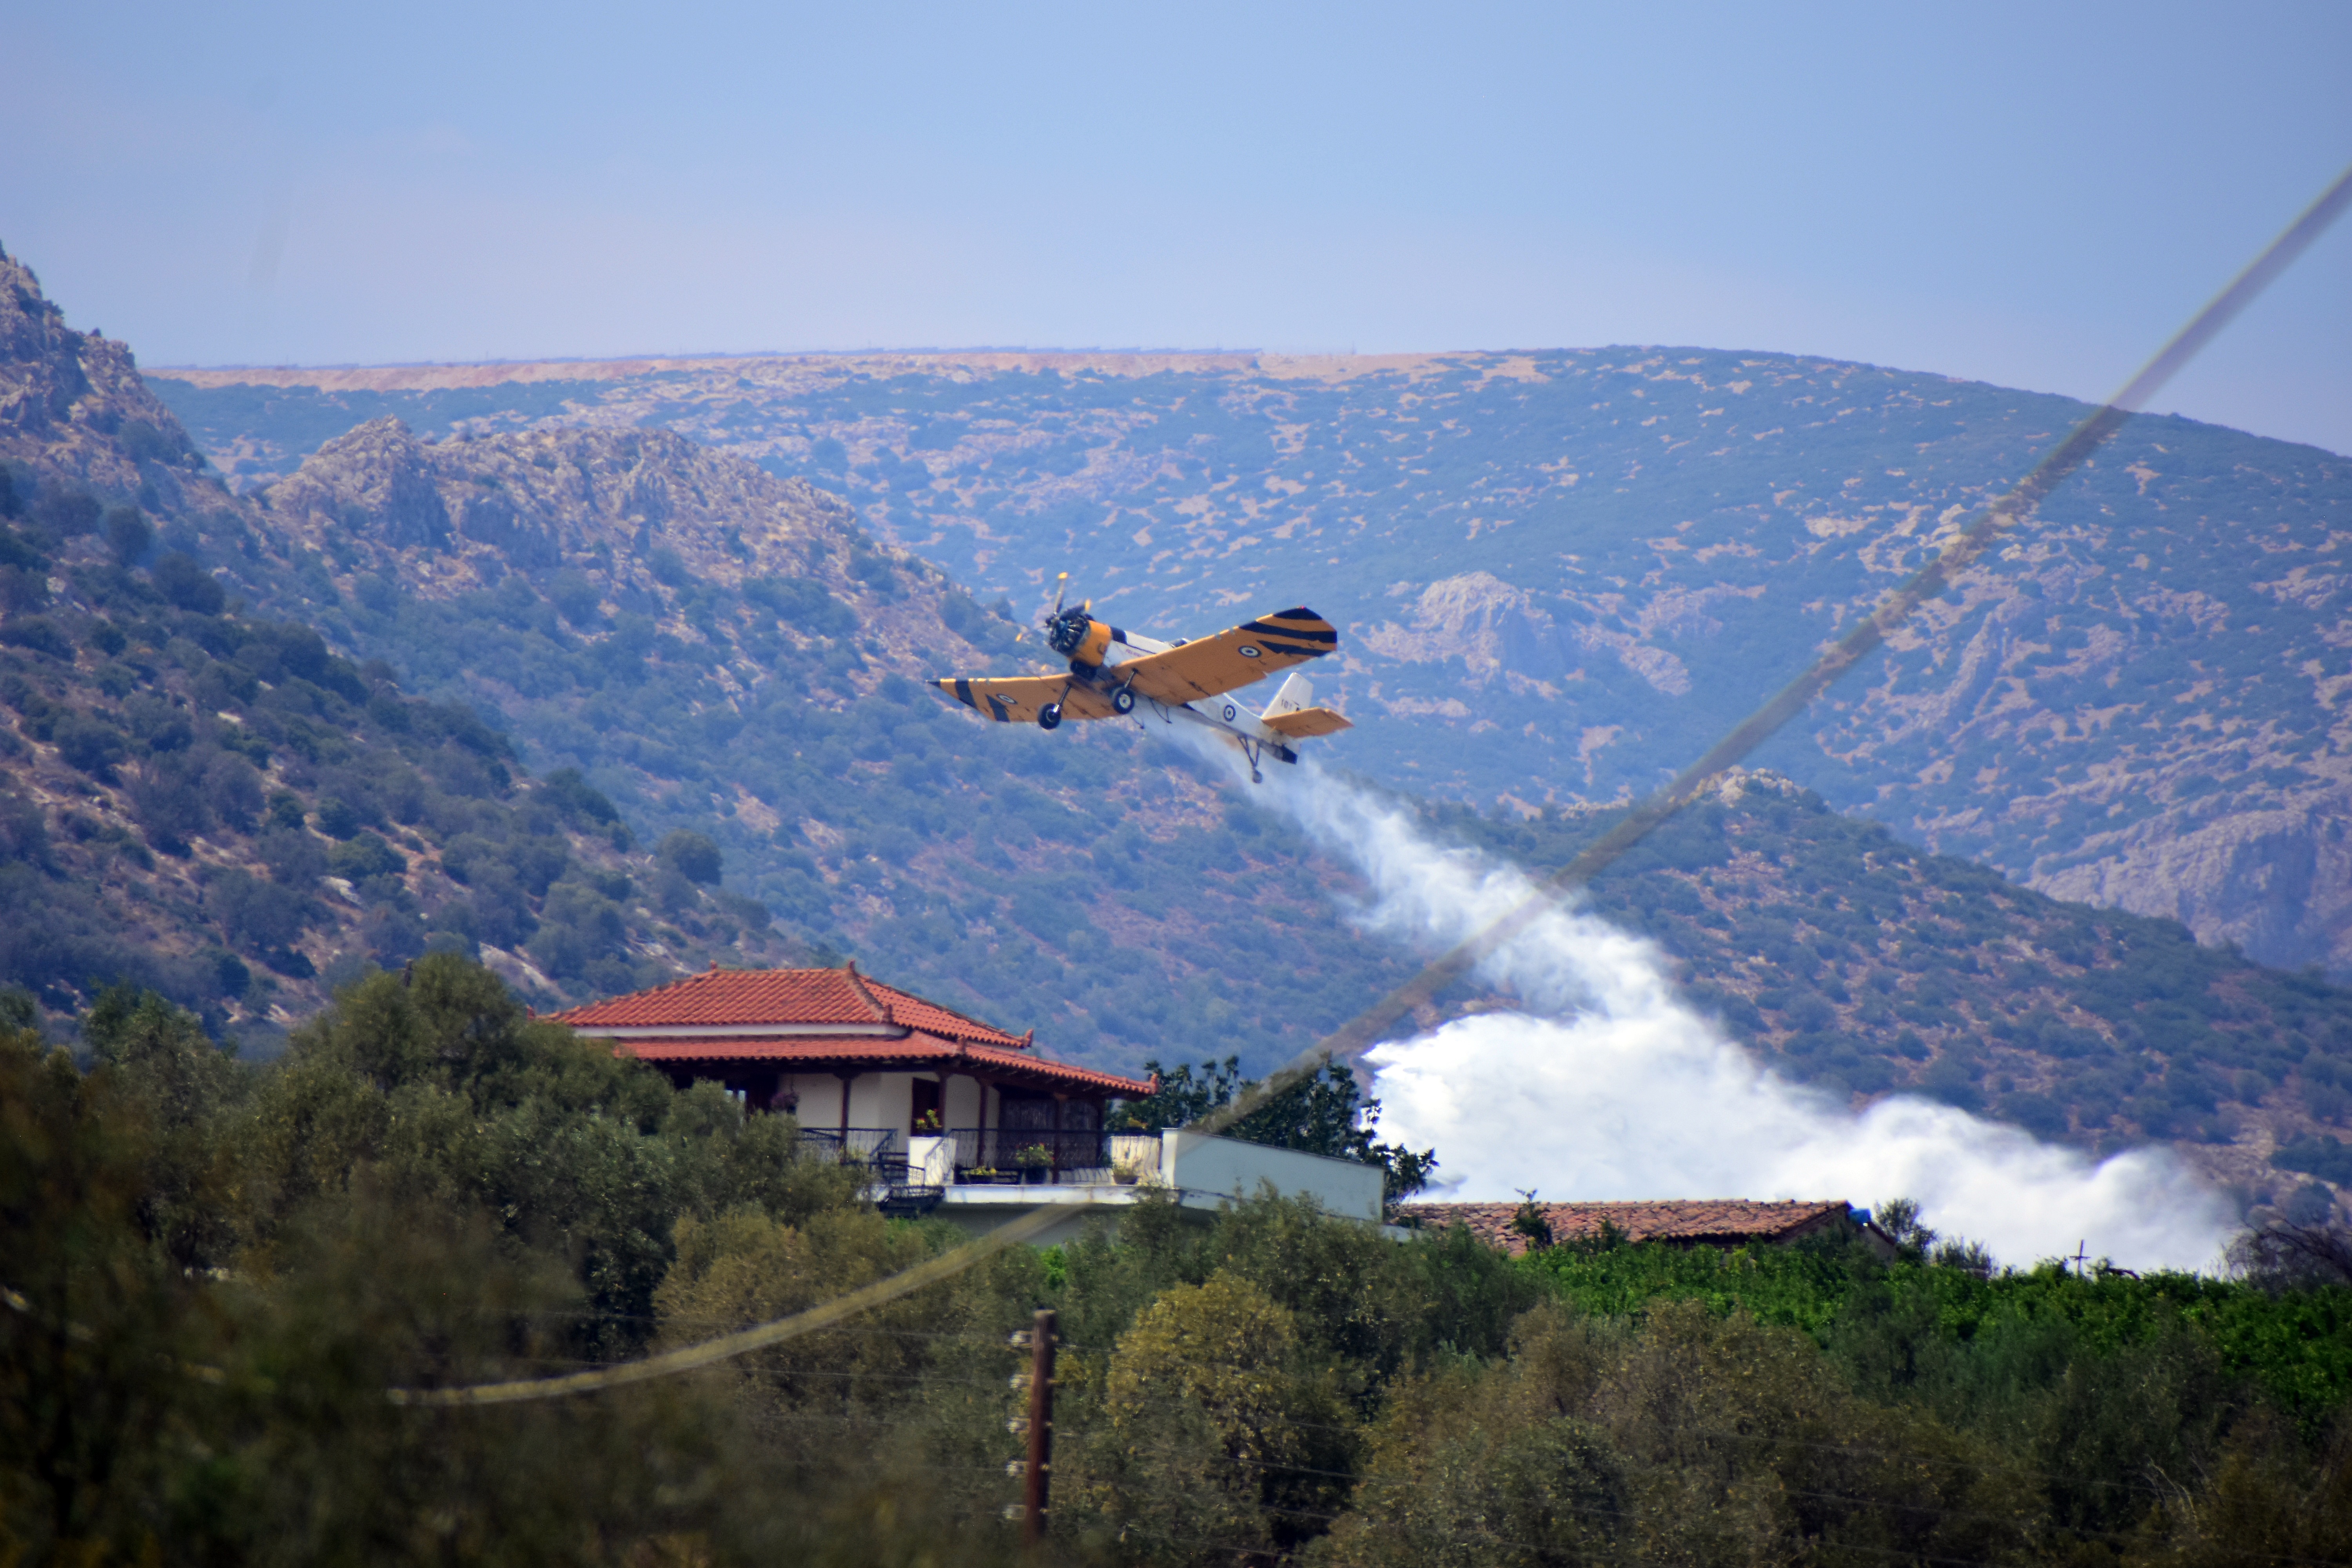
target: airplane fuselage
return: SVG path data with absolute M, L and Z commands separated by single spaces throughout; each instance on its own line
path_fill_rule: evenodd
M 1118 645 L 1145 655 L 1167 652 L 1179 646 L 1129 632 L 1073 610 L 1058 616 L 1049 625 L 1048 640 L 1055 650 L 1067 654 L 1069 673 L 1076 680 L 1101 690 L 1117 691 L 1123 687 L 1118 665 L 1109 661 L 1109 649 Z M 1282 735 L 1263 723 L 1258 714 L 1228 695 L 1194 703 L 1167 703 L 1146 697 L 1136 700 L 1132 714 L 1139 721 L 1185 722 L 1214 731 L 1242 743 L 1254 766 L 1260 752 L 1294 764 L 1298 757 Z
M 1164 704 L 1147 699 L 1139 702 L 1132 715 L 1140 721 L 1152 717 L 1169 724 L 1184 721 L 1222 733 L 1242 742 L 1255 767 L 1257 751 L 1286 763 L 1296 763 L 1299 759 L 1284 736 L 1265 725 L 1257 714 L 1228 697 L 1185 704 Z

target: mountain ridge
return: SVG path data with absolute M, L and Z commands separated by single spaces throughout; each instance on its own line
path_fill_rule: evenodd
M 604 364 L 525 405 L 485 378 L 450 427 L 656 424 L 843 491 L 873 531 L 938 561 L 981 594 L 1030 601 L 1063 564 L 1131 625 L 1182 628 L 1224 609 L 1223 593 L 1271 572 L 1318 582 L 1318 607 L 1353 630 L 1326 695 L 1360 720 L 1350 755 L 1425 794 L 1574 805 L 1641 791 L 1703 749 L 1958 523 L 2087 410 L 2063 398 L 1806 356 L 1621 349 L 1414 356 L 1399 364 L 1256 356 L 807 356 Z M 2346 706 L 2346 577 L 2331 564 L 2352 538 L 2352 461 L 2167 416 L 2138 416 L 2017 536 L 1757 759 L 1928 845 L 1986 858 L 2032 887 L 2183 918 L 2208 941 L 2235 940 L 2269 962 L 2352 973 L 2351 712 Z M 228 379 L 164 388 L 217 450 L 229 430 L 263 431 L 295 405 L 325 420 L 335 400 L 279 372 L 275 415 Z M 425 394 L 385 390 L 366 408 L 425 410 Z

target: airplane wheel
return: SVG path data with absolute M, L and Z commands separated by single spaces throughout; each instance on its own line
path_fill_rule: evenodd
M 1130 713 L 1136 705 L 1136 697 L 1130 689 L 1121 686 L 1114 689 L 1110 700 L 1115 712 L 1122 716 Z
M 1039 711 L 1037 721 L 1042 730 L 1051 731 L 1058 727 L 1063 718 L 1061 704 L 1050 703 L 1044 706 Z

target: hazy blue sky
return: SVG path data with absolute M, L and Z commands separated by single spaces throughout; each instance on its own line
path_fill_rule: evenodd
M 0 242 L 33 265 L 75 321 L 130 340 L 146 363 L 357 363 L 677 352 L 975 345 L 1405 350 L 1650 342 L 1811 352 L 2097 397 L 2113 387 L 2352 159 L 2352 5 L 339 5 L 0 0 Z M 2315 250 L 2158 405 L 2352 453 L 2352 223 Z

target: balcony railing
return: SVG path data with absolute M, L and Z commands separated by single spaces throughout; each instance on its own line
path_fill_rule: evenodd
M 902 1135 L 897 1130 L 885 1128 L 816 1129 L 802 1126 L 799 1135 L 803 1152 L 811 1157 L 866 1165 L 884 1177 L 905 1180 L 907 1166 L 907 1152 Z
M 1065 1131 L 985 1128 L 952 1130 L 944 1135 L 951 1142 L 953 1178 L 958 1184 L 994 1181 L 1009 1183 L 1035 1179 L 1058 1182 L 1102 1180 L 1110 1165 L 1108 1135 L 1099 1131 Z M 1032 1171 L 1045 1173 L 1042 1177 L 1030 1177 Z

